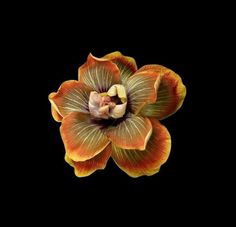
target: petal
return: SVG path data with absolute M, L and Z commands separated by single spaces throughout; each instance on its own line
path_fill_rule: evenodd
M 151 104 L 145 105 L 141 111 L 142 116 L 156 117 L 159 119 L 163 119 L 171 115 L 177 111 L 182 105 L 185 97 L 186 95 L 186 88 L 183 84 L 181 79 L 180 76 L 171 70 L 163 66 L 159 65 L 148 65 L 143 67 L 139 70 L 147 70 L 154 71 L 162 75 L 160 85 L 158 89 L 157 96 L 157 100 L 155 103 Z
M 52 103 L 51 106 L 51 113 L 55 121 L 60 122 L 61 122 L 63 118 L 56 109 L 53 105 Z
M 95 91 L 93 91 L 90 93 L 89 102 L 89 110 L 91 115 L 97 118 L 99 118 L 108 119 L 109 111 L 109 107 L 108 105 L 104 106 L 101 106 L 102 102 L 102 98 L 103 98 L 100 94 Z
M 107 95 L 111 97 L 115 96 L 117 95 L 120 99 L 122 103 L 125 103 L 127 101 L 127 97 L 125 87 L 123 85 L 119 84 L 116 84 L 111 87 L 110 88 L 107 92 Z
M 152 127 L 151 123 L 148 118 L 144 118 L 139 116 L 131 115 L 133 116 L 128 117 L 125 119 L 115 127 L 111 128 L 108 129 L 107 134 L 107 135 L 114 144 L 119 147 L 125 149 L 135 149 L 144 150 L 152 132 Z
M 91 53 L 87 58 L 87 62 L 79 68 L 79 81 L 84 83 L 90 87 L 95 91 L 99 92 L 100 93 L 105 92 L 114 84 L 120 83 L 120 72 L 117 66 L 109 60 L 94 57 Z
M 88 176 L 95 172 L 96 170 L 103 169 L 106 167 L 107 162 L 111 155 L 111 145 L 108 145 L 103 151 L 91 159 L 84 161 L 80 162 L 76 162 L 71 159 L 66 155 L 65 156 L 65 161 L 74 168 L 75 175 L 78 177 L 83 177 Z
M 63 119 L 62 124 L 60 128 L 61 135 L 65 146 L 67 156 L 71 159 L 75 161 L 84 161 L 92 158 L 101 152 L 110 142 L 104 133 L 100 130 L 101 126 L 93 122 L 89 115 L 87 114 L 77 112 L 73 112 L 68 115 Z
M 139 150 L 126 150 L 113 145 L 112 157 L 115 162 L 118 166 L 122 170 L 132 177 L 138 177 L 144 175 L 150 176 L 158 172 L 162 164 L 164 164 L 168 158 L 170 153 L 171 145 L 171 139 L 168 130 L 156 120 L 152 119 L 151 121 L 153 126 L 153 131 L 152 135 L 148 141 L 146 149 L 141 151 Z
M 74 80 L 70 80 L 63 83 L 59 88 L 57 93 L 54 92 L 49 95 L 49 101 L 51 102 L 52 108 L 52 114 L 55 120 L 57 121 L 61 121 L 62 117 L 64 117 L 70 113 L 72 112 L 76 112 L 89 113 L 88 103 L 89 99 L 89 96 L 91 89 L 87 86 L 86 85 Z
M 110 116 L 115 119 L 120 118 L 124 116 L 126 111 L 127 102 L 124 103 L 116 105 L 113 109 L 110 110 L 109 116 Z
M 119 97 L 122 104 L 117 104 L 114 108 L 110 110 L 110 116 L 115 119 L 123 117 L 125 115 L 127 103 L 127 98 L 126 91 L 124 86 L 119 84 L 115 84 L 107 91 L 107 95 L 111 97 L 116 96 L 118 96 Z
M 129 107 L 131 112 L 135 114 L 137 114 L 145 104 L 152 103 L 156 102 L 156 94 L 161 78 L 158 73 L 149 71 L 141 71 L 143 72 L 138 72 L 136 73 L 128 79 L 126 87 L 127 87 L 128 99 Z
M 133 75 L 137 70 L 137 66 L 135 61 L 134 58 L 122 55 L 122 53 L 117 51 L 112 53 L 111 53 L 104 56 L 103 58 L 108 59 L 115 63 L 118 67 L 121 73 L 121 77 L 122 83 L 125 83 L 129 77 Z

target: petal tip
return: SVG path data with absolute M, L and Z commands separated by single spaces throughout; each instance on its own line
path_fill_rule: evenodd
M 107 54 L 102 58 L 106 59 L 111 60 L 117 57 L 120 57 L 124 55 L 119 51 L 115 51 L 113 52 L 112 52 L 108 54 Z
M 91 53 L 90 52 L 87 58 L 87 62 L 104 62 L 109 61 L 109 59 L 99 58 L 95 56 Z
M 55 92 L 51 92 L 48 96 L 49 101 L 51 102 L 51 101 L 55 96 L 57 93 Z
M 96 171 L 88 172 L 82 172 L 78 171 L 75 167 L 74 169 L 74 173 L 76 177 L 81 178 L 86 177 L 90 175 Z
M 68 154 L 65 154 L 64 158 L 65 162 L 69 164 L 70 166 L 74 167 L 73 161 L 66 155 Z
M 68 148 L 69 147 L 65 145 L 66 154 L 70 160 L 71 159 L 72 161 L 79 162 L 83 162 L 93 158 L 103 151 L 109 144 L 110 142 L 109 140 L 103 147 L 97 150 L 94 154 L 89 156 L 89 157 L 82 155 L 80 155 L 79 149 L 72 150 Z M 78 152 L 75 151 L 78 150 Z

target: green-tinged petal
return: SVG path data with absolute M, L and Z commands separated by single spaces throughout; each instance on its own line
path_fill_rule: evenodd
M 79 68 L 79 81 L 84 83 L 90 87 L 95 91 L 96 91 L 100 93 L 105 92 L 114 84 L 118 84 L 121 82 L 120 79 L 120 72 L 116 64 L 109 60 L 95 57 L 91 54 L 90 53 L 87 59 L 87 62 Z
M 157 100 L 155 103 L 146 105 L 142 108 L 141 113 L 144 116 L 152 117 L 156 117 L 161 120 L 171 115 L 177 111 L 182 105 L 186 95 L 186 88 L 182 82 L 180 76 L 171 70 L 163 66 L 159 65 L 148 65 L 141 68 L 140 71 L 154 71 L 162 75 L 160 85 L 157 92 Z
M 141 151 L 139 150 L 127 150 L 120 148 L 113 144 L 112 149 L 113 147 L 112 157 L 115 162 L 118 166 L 122 170 L 132 177 L 137 177 L 145 175 L 149 176 L 157 173 L 160 169 L 161 165 L 165 163 L 169 157 L 171 146 L 171 139 L 168 130 L 156 120 L 152 119 L 153 132 L 147 144 L 146 149 Z
M 161 78 L 159 74 L 155 72 L 145 71 L 141 71 L 143 72 L 138 72 L 136 73 L 127 80 L 126 89 L 127 87 L 128 105 L 129 107 L 131 112 L 135 114 L 139 113 L 139 112 L 144 105 L 149 103 L 153 103 L 156 101 L 157 91 Z
M 127 117 L 122 121 L 115 127 L 108 128 L 107 135 L 109 138 L 115 145 L 124 149 L 135 149 L 144 150 L 152 132 L 152 127 L 151 123 L 148 118 L 144 118 L 139 116 L 132 115 L 131 117 Z
M 108 145 L 103 151 L 91 159 L 84 161 L 80 162 L 76 162 L 71 159 L 66 155 L 65 156 L 65 161 L 74 168 L 75 175 L 78 177 L 85 177 L 90 175 L 96 171 L 96 170 L 100 170 L 105 168 L 108 160 L 110 158 L 111 154 L 111 145 Z
M 99 129 L 102 127 L 95 123 L 91 120 L 90 115 L 76 112 L 72 112 L 63 119 L 62 124 L 60 128 L 61 135 L 65 146 L 67 156 L 71 159 L 75 161 L 84 161 L 92 158 L 101 152 L 110 142 L 105 134 Z
M 115 63 L 118 67 L 119 68 L 121 73 L 121 77 L 122 83 L 125 83 L 129 77 L 133 75 L 136 71 L 137 70 L 137 66 L 135 61 L 134 58 L 122 55 L 122 53 L 118 51 L 111 53 L 104 56 L 103 58 L 108 59 Z
M 51 102 L 52 108 L 52 114 L 55 120 L 57 121 L 61 121 L 63 117 L 67 116 L 68 114 L 72 112 L 76 112 L 89 113 L 88 103 L 89 99 L 89 96 L 91 89 L 86 85 L 74 80 L 63 82 L 57 92 L 52 92 L 49 96 L 49 101 Z

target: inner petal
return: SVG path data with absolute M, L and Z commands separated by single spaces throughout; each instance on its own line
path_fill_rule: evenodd
M 107 92 L 99 93 L 95 91 L 90 92 L 89 103 L 89 108 L 90 114 L 96 118 L 106 119 L 113 118 L 119 118 L 123 117 L 126 111 L 127 102 L 127 98 L 126 93 L 124 86 L 119 84 L 116 84 L 111 87 L 110 88 Z

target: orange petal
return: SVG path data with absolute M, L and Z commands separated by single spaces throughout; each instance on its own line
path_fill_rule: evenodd
M 163 66 L 159 65 L 148 65 L 143 67 L 138 71 L 154 71 L 160 74 L 161 76 L 161 80 L 160 85 L 157 92 L 157 100 L 155 103 L 146 105 L 144 107 L 141 111 L 142 116 L 156 117 L 159 119 L 163 119 L 171 115 L 177 111 L 182 105 L 185 97 L 186 95 L 186 88 L 183 84 L 181 79 L 180 76 L 171 70 Z
M 113 148 L 112 157 L 115 162 L 118 166 L 122 170 L 132 177 L 138 177 L 144 175 L 150 176 L 156 173 L 160 170 L 161 165 L 165 163 L 169 157 L 171 146 L 171 139 L 168 130 L 156 120 L 152 119 L 151 121 L 153 126 L 153 132 L 147 144 L 146 149 L 141 151 L 139 150 L 126 150 L 118 147 L 114 145 L 111 147 Z
M 100 126 L 92 121 L 89 114 L 85 114 L 77 112 L 72 112 L 63 119 L 62 124 L 60 128 L 61 135 L 65 146 L 67 156 L 74 161 L 84 161 L 92 158 L 101 152 L 110 142 L 104 133 L 100 130 Z
M 152 127 L 151 123 L 148 118 L 144 118 L 139 116 L 132 115 L 131 117 L 128 117 L 116 126 L 112 128 L 108 128 L 107 135 L 114 144 L 119 147 L 125 149 L 135 149 L 144 150 L 152 132 Z
M 79 81 L 86 84 L 94 90 L 100 93 L 105 92 L 114 84 L 120 83 L 120 72 L 117 66 L 109 60 L 95 57 L 91 54 L 87 57 L 87 62 L 79 68 Z
M 136 73 L 127 80 L 127 84 L 126 86 L 127 90 L 128 102 L 129 107 L 131 112 L 135 114 L 139 113 L 139 112 L 144 105 L 150 103 L 154 103 L 156 100 L 157 89 L 158 89 L 161 78 L 158 73 L 149 71 L 145 71 L 139 72 L 137 71 Z
M 58 112 L 55 108 L 55 106 L 54 108 L 52 104 L 51 107 L 51 113 L 55 121 L 60 122 L 61 122 L 63 118 Z
M 104 56 L 103 58 L 106 59 L 110 60 L 115 63 L 118 67 L 121 73 L 121 77 L 122 83 L 125 83 L 129 77 L 133 75 L 137 70 L 137 66 L 134 58 L 122 55 L 122 53 L 118 51 L 111 53 Z
M 57 121 L 61 121 L 63 116 L 64 117 L 67 115 L 72 112 L 76 112 L 89 113 L 88 103 L 89 99 L 89 96 L 91 89 L 86 85 L 74 80 L 63 82 L 59 89 L 57 93 L 54 92 L 49 95 L 49 101 L 51 102 L 52 108 L 52 114 L 55 120 Z
M 83 177 L 88 176 L 95 172 L 96 170 L 103 169 L 106 167 L 107 162 L 111 155 L 111 145 L 108 145 L 103 151 L 91 159 L 81 162 L 76 162 L 71 159 L 66 155 L 65 156 L 65 161 L 74 168 L 75 175 L 78 177 Z

